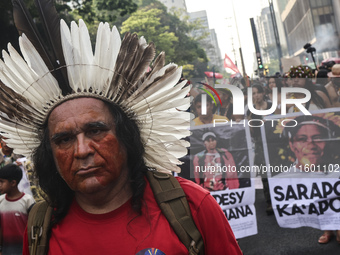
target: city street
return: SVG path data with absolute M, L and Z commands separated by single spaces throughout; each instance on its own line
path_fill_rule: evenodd
M 323 232 L 320 230 L 307 227 L 294 229 L 280 228 L 277 223 L 274 215 L 267 216 L 265 211 L 266 207 L 266 202 L 265 202 L 262 189 L 256 189 L 256 198 L 255 203 L 257 218 L 258 230 L 258 234 L 244 238 L 238 240 L 241 249 L 245 255 L 336 255 L 340 254 L 340 244 L 337 243 L 335 237 L 327 244 L 319 244 L 317 241 L 319 237 Z

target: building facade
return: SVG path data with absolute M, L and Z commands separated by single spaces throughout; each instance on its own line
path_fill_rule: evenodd
M 192 34 L 191 34 L 194 38 L 198 38 L 204 35 L 206 36 L 204 39 L 200 40 L 200 44 L 203 49 L 205 49 L 209 62 L 208 64 L 211 69 L 213 68 L 216 70 L 222 71 L 223 69 L 223 61 L 221 57 L 221 53 L 219 47 L 217 39 L 217 36 L 214 29 L 209 29 L 209 26 L 207 14 L 205 10 L 201 11 L 188 13 L 189 17 L 189 22 L 194 22 L 198 20 L 200 21 L 202 27 L 199 29 L 192 31 Z
M 286 37 L 288 53 L 290 57 L 296 56 L 300 56 L 303 64 L 309 64 L 305 63 L 308 56 L 304 47 L 309 42 L 316 50 L 316 60 L 317 64 L 326 58 L 339 56 L 339 33 L 340 23 L 339 19 L 340 7 L 340 0 L 278 0 L 277 2 Z
M 261 16 L 257 17 L 256 22 L 256 26 L 259 44 L 260 48 L 261 48 L 262 58 L 263 62 L 266 63 L 270 62 L 270 54 L 268 51 L 270 47 L 275 49 L 276 42 L 273 28 L 273 24 L 271 14 L 268 6 L 267 8 L 263 8 L 261 12 Z
M 168 11 L 177 10 L 182 10 L 184 13 L 185 14 L 187 13 L 187 9 L 186 7 L 185 0 L 158 0 L 162 3 L 167 7 Z

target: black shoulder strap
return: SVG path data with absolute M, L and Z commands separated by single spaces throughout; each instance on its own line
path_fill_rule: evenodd
M 30 211 L 28 218 L 27 227 L 28 242 L 29 246 L 30 255 L 42 255 L 47 254 L 48 240 L 48 232 L 51 218 L 53 209 L 49 207 L 46 201 L 42 201 L 35 204 Z
M 204 254 L 204 245 L 202 237 L 195 224 L 192 218 L 190 209 L 184 192 L 176 178 L 169 174 L 162 173 L 151 171 L 147 171 L 147 177 L 157 202 L 168 221 L 181 241 L 188 249 L 190 255 Z

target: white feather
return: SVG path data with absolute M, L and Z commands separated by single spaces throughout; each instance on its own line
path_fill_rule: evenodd
M 150 74 L 133 94 L 123 102 L 119 101 L 120 93 L 127 88 L 117 88 L 113 93 L 114 102 L 136 113 L 136 119 L 140 125 L 141 138 L 145 144 L 145 161 L 148 166 L 155 168 L 160 172 L 181 171 L 177 165 L 182 163 L 177 159 L 187 154 L 188 141 L 179 140 L 190 135 L 189 125 L 192 114 L 178 111 L 178 107 L 185 109 L 190 105 L 190 98 L 185 98 L 190 88 L 181 88 L 186 84 L 186 80 L 176 86 L 180 78 L 182 69 L 171 63 Z M 8 86 L 28 99 L 33 104 L 31 123 L 23 123 L 18 120 L 10 120 L 6 117 L 7 121 L 0 120 L 0 130 L 7 132 L 11 138 L 7 141 L 14 147 L 16 152 L 27 155 L 39 145 L 37 130 L 37 122 L 41 125 L 52 106 L 45 104 L 53 98 L 57 100 L 64 100 L 56 81 L 47 68 L 42 59 L 25 36 L 23 36 L 20 43 L 25 60 L 12 47 L 8 46 L 10 55 L 4 54 L 5 63 L 0 60 L 0 79 Z M 113 27 L 111 31 L 109 25 L 101 23 L 98 28 L 96 41 L 95 54 L 93 54 L 89 34 L 85 23 L 80 19 L 79 28 L 75 22 L 71 22 L 71 30 L 62 19 L 61 24 L 61 41 L 67 69 L 69 84 L 75 93 L 93 88 L 94 92 L 109 97 L 110 86 L 115 68 L 117 57 L 121 48 L 121 39 L 117 28 Z M 144 48 L 148 46 L 143 36 L 139 40 L 140 47 Z M 171 75 L 167 74 L 167 78 L 162 76 L 171 69 Z M 27 109 L 31 108 L 27 105 L 21 105 Z
M 19 39 L 19 43 L 21 51 L 26 53 L 26 56 L 25 60 L 29 59 L 31 63 L 35 62 L 35 65 L 30 67 L 32 68 L 31 75 L 36 74 L 41 79 L 36 79 L 36 90 L 41 90 L 46 91 L 47 96 L 44 98 L 56 98 L 60 95 L 60 90 L 58 84 L 56 80 L 50 72 L 48 68 L 43 60 L 37 51 L 27 37 L 23 34 Z M 36 66 L 36 68 L 33 67 Z
M 78 88 L 82 91 L 84 91 L 84 88 L 82 79 L 84 78 L 82 75 L 82 63 L 79 38 L 79 29 L 77 25 L 73 20 L 71 23 L 71 29 L 72 53 L 74 68 L 74 77 L 73 82 L 74 80 L 74 85 L 73 89 L 77 92 Z
M 79 73 L 77 69 L 79 68 L 79 67 L 75 65 L 73 54 L 73 48 L 71 34 L 70 30 L 64 20 L 61 20 L 60 24 L 61 32 L 61 40 L 64 58 L 65 58 L 65 62 L 67 67 L 67 71 L 69 84 L 72 89 L 75 89 L 76 86 L 79 81 Z
M 82 64 L 82 80 L 83 88 L 87 91 L 92 87 L 95 85 L 95 71 L 96 67 L 92 64 L 94 64 L 94 59 L 91 42 L 88 30 L 83 20 L 81 18 L 79 21 L 79 37 L 80 49 L 80 53 Z

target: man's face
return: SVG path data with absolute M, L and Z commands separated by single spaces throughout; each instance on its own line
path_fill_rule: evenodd
M 6 179 L 1 179 L 0 177 L 0 193 L 3 194 L 8 193 L 11 189 L 13 181 L 11 183 L 10 181 Z
M 272 91 L 275 86 L 276 88 L 276 82 L 274 78 L 270 78 L 268 82 L 268 86 Z
M 296 157 L 299 165 L 304 165 L 308 164 L 309 165 L 313 164 L 316 165 L 322 163 L 322 157 L 324 153 L 324 150 L 326 143 L 324 140 L 325 138 L 320 131 L 320 127 L 310 124 L 312 125 L 303 125 L 298 131 L 294 137 L 292 141 L 289 142 L 291 150 L 292 150 Z
M 303 88 L 305 87 L 306 82 L 306 78 L 301 78 L 295 77 L 297 78 L 292 78 L 292 87 Z
M 256 87 L 253 87 L 252 90 L 253 103 L 261 103 L 264 99 L 264 93 L 259 91 Z
M 12 154 L 13 150 L 12 148 L 8 147 L 5 141 L 7 138 L 3 137 L 2 137 L 0 141 L 2 150 L 4 154 L 8 155 Z
M 208 137 L 204 142 L 205 147 L 209 153 L 210 150 L 210 152 L 214 151 L 217 145 L 217 143 L 216 139 L 212 137 Z
M 79 98 L 64 102 L 53 110 L 48 120 L 49 137 L 55 162 L 59 173 L 72 190 L 85 194 L 92 194 L 107 188 L 112 188 L 119 182 L 122 173 L 127 170 L 127 157 L 125 149 L 119 142 L 115 133 L 114 120 L 107 106 L 101 100 L 92 98 Z
M 230 97 L 230 95 L 226 92 L 224 91 L 219 93 L 222 103 L 222 106 L 224 101 L 224 103 L 228 102 L 228 101 Z

